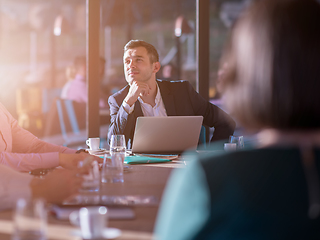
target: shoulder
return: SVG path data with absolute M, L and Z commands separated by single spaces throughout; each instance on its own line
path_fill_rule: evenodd
M 7 110 L 1 102 L 0 104 L 0 110 L 3 111 L 7 112 Z
M 77 86 L 76 87 L 82 86 L 81 87 L 85 86 L 86 88 L 87 84 L 86 86 L 86 81 L 84 81 L 80 79 L 75 79 L 71 81 L 68 82 L 70 83 L 69 86 L 73 87 Z
M 218 151 L 213 151 L 212 153 L 204 154 L 198 157 L 200 166 L 202 167 L 207 177 L 211 179 L 216 178 L 223 178 L 227 179 L 231 176 L 235 177 L 238 176 L 243 176 L 250 177 L 250 175 L 253 179 L 258 172 L 266 172 L 271 171 L 276 167 L 280 168 L 285 167 L 288 162 L 293 165 L 293 162 L 300 164 L 298 151 L 294 147 L 293 149 L 283 148 L 256 148 L 249 147 L 244 150 L 231 152 L 225 152 L 224 150 Z
M 109 102 L 112 101 L 117 101 L 118 103 L 118 104 L 122 102 L 125 97 L 128 93 L 129 89 L 129 85 L 126 85 L 126 86 L 122 88 L 122 89 L 117 92 L 113 94 L 109 97 Z
M 189 82 L 185 80 L 170 81 L 162 80 L 157 80 L 158 85 L 161 90 L 163 90 L 165 89 L 169 91 L 178 92 L 184 92 L 188 91 L 193 88 Z
M 237 151 L 229 151 L 229 152 L 222 149 L 215 149 L 216 142 L 215 144 L 214 142 L 212 147 L 211 145 L 210 148 L 215 150 L 209 151 L 199 155 L 199 162 L 203 165 L 209 166 L 210 165 L 229 164 L 228 162 L 233 163 L 231 162 L 235 161 L 241 162 L 237 160 L 239 159 L 246 159 L 250 160 L 255 158 L 253 157 L 260 155 L 262 151 L 264 155 L 264 150 L 249 148 L 245 150 Z
M 0 105 L 0 113 L 6 115 L 8 119 L 13 117 L 11 115 L 9 112 L 1 102 Z
M 157 83 L 160 85 L 167 86 L 175 86 L 190 85 L 189 81 L 183 80 L 169 81 L 165 80 L 157 79 Z

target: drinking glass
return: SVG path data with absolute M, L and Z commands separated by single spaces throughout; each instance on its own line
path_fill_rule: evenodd
M 111 183 L 124 182 L 123 175 L 123 164 L 125 156 L 125 152 L 109 152 L 111 153 L 111 157 L 107 154 L 104 155 L 104 160 L 102 169 L 101 174 L 101 182 L 104 183 Z
M 237 150 L 245 148 L 244 147 L 244 140 L 243 136 L 237 136 L 231 135 L 229 138 L 229 143 L 236 143 L 237 147 Z
M 122 152 L 126 153 L 126 145 L 125 136 L 123 135 L 112 135 L 110 141 L 110 154 L 112 154 L 116 152 Z M 123 167 L 125 171 L 128 171 L 132 169 L 133 168 L 124 163 L 124 157 L 123 159 Z
M 88 165 L 86 164 L 90 164 L 91 165 L 89 169 L 87 174 L 82 175 L 82 176 L 84 180 L 81 187 L 80 191 L 83 192 L 88 192 L 99 191 L 100 183 L 100 175 L 98 162 L 96 161 L 86 163 L 85 160 L 78 163 L 78 167 L 82 167 Z
M 32 201 L 28 201 L 22 198 L 17 200 L 16 207 L 14 215 L 14 231 L 12 237 L 13 240 L 44 240 L 48 238 L 46 238 L 47 226 L 47 215 L 44 200 L 40 199 L 36 199 Z
M 126 152 L 126 147 L 125 136 L 123 135 L 112 135 L 110 141 L 110 153 L 113 152 Z

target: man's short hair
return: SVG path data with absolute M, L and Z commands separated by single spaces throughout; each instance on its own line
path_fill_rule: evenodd
M 150 59 L 150 63 L 159 62 L 159 55 L 156 49 L 153 45 L 146 42 L 142 40 L 130 40 L 124 47 L 124 52 L 128 51 L 127 50 L 139 47 L 143 47 L 146 49 Z

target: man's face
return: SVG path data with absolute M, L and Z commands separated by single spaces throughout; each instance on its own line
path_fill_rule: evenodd
M 143 47 L 136 47 L 138 48 L 128 49 L 124 54 L 123 60 L 124 64 L 124 71 L 126 79 L 126 81 L 130 84 L 134 81 L 147 82 L 150 80 L 154 79 L 155 81 L 155 75 L 158 70 L 160 65 L 159 62 L 153 63 L 150 62 L 150 59 L 146 49 Z

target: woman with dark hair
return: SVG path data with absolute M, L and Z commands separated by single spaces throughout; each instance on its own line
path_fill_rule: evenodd
M 161 205 L 155 229 L 158 239 L 320 239 L 320 183 L 319 179 L 320 165 L 320 32 L 320 5 L 314 0 L 262 0 L 254 3 L 239 19 L 232 34 L 230 48 L 222 60 L 229 63 L 222 85 L 228 110 L 248 130 L 257 132 L 257 148 L 219 154 L 195 155 L 185 169 L 175 171 L 168 183 Z

